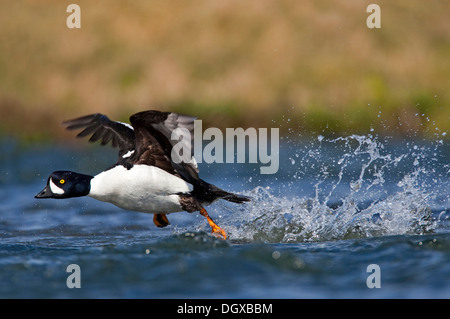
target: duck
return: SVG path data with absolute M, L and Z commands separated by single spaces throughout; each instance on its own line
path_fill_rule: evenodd
M 34 197 L 38 199 L 63 199 L 86 196 L 109 203 L 126 210 L 154 214 L 153 223 L 158 227 L 165 227 L 170 224 L 166 215 L 177 212 L 198 212 L 206 218 L 212 230 L 212 234 L 223 239 L 227 238 L 226 232 L 214 222 L 204 207 L 220 199 L 240 204 L 250 201 L 249 197 L 228 192 L 199 178 L 198 166 L 193 155 L 193 147 L 187 148 L 191 150 L 191 154 L 186 154 L 189 161 L 174 157 L 173 147 L 181 140 L 172 140 L 172 134 L 175 129 L 179 129 L 183 136 L 181 142 L 194 144 L 194 117 L 173 112 L 150 110 L 130 115 L 130 124 L 111 120 L 105 114 L 97 113 L 83 116 L 62 122 L 67 130 L 79 130 L 78 138 L 89 137 L 89 142 L 99 142 L 103 146 L 109 144 L 118 150 L 118 158 L 115 164 L 94 176 L 65 170 L 54 171 L 48 176 L 46 186 Z

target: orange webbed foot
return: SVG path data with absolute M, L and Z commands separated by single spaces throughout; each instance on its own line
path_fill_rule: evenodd
M 214 222 L 210 217 L 207 212 L 203 207 L 200 211 L 200 214 L 206 218 L 210 226 L 211 226 L 213 235 L 224 240 L 226 240 L 227 236 L 225 231 Z
M 165 227 L 170 224 L 170 223 L 167 218 L 166 214 L 162 213 L 158 214 L 154 214 L 153 221 L 156 226 L 161 228 L 164 227 Z

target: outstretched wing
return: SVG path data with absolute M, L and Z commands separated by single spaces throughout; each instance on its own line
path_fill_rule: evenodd
M 81 138 L 92 134 L 88 142 L 95 142 L 100 140 L 101 145 L 105 145 L 111 142 L 111 146 L 119 148 L 119 162 L 131 156 L 135 149 L 135 135 L 133 127 L 130 125 L 122 122 L 112 121 L 106 116 L 99 113 L 97 113 L 70 120 L 64 121 L 62 125 L 67 125 L 67 130 L 73 130 L 84 129 L 76 136 Z
M 136 141 L 136 150 L 135 159 L 137 163 L 157 166 L 174 174 L 179 175 L 187 181 L 191 183 L 199 180 L 197 164 L 193 156 L 194 123 L 195 117 L 192 117 L 169 112 L 151 111 L 145 111 L 134 114 L 130 117 L 130 121 L 135 131 Z M 190 153 L 185 157 L 176 159 L 172 157 L 179 154 L 172 154 L 172 147 L 178 143 L 182 143 L 185 147 L 184 150 L 190 149 Z M 172 140 L 172 134 L 175 129 L 180 129 L 176 135 L 183 138 Z

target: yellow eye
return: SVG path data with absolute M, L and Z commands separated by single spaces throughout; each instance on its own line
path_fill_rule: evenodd
M 64 184 L 65 182 L 64 178 L 63 180 L 62 178 L 59 182 L 61 183 L 59 184 Z

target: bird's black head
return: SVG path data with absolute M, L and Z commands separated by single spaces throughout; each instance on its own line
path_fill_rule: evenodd
M 90 188 L 90 182 L 93 177 L 88 175 L 81 174 L 69 171 L 54 171 L 48 178 L 46 187 L 39 193 L 34 198 L 55 198 L 59 199 L 75 197 L 85 196 L 89 194 Z

